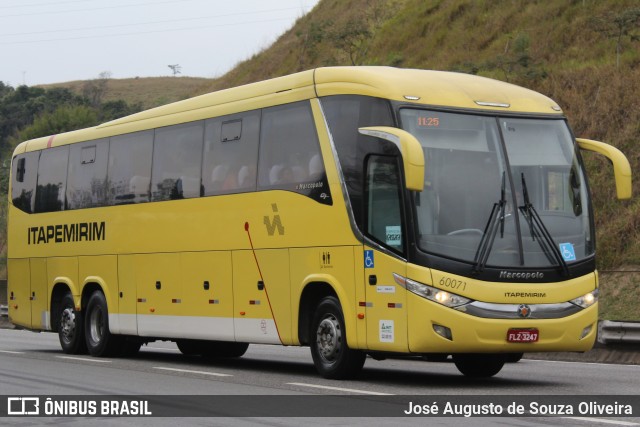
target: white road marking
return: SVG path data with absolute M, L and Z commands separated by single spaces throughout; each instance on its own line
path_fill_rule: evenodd
M 623 421 L 617 420 L 610 420 L 601 418 L 583 417 L 562 417 L 562 418 L 574 420 L 591 422 L 600 423 L 611 424 L 623 426 L 640 426 L 640 424 L 632 422 Z
M 153 369 L 163 370 L 176 372 L 187 373 L 206 375 L 212 376 L 223 377 L 231 377 L 234 375 L 211 372 L 203 371 L 189 370 L 172 368 L 164 367 L 153 367 Z
M 373 395 L 392 395 L 394 394 L 369 391 L 354 389 L 335 387 L 319 385 L 312 384 L 298 383 L 285 383 L 288 385 L 292 385 L 304 387 L 308 387 L 317 388 L 336 391 L 342 391 L 347 392 L 364 394 Z
M 530 362 L 554 363 L 567 364 L 583 364 L 601 366 L 611 366 L 633 368 L 640 368 L 640 365 L 623 364 L 609 363 L 589 362 L 571 361 L 556 361 L 552 360 L 534 359 L 523 359 L 523 361 Z
M 110 360 L 105 360 L 94 358 L 86 358 L 67 356 L 55 356 L 62 359 L 74 360 L 98 363 L 112 363 L 112 361 Z
M 24 352 L 15 351 L 1 350 L 0 349 L 0 353 L 17 354 L 24 354 Z

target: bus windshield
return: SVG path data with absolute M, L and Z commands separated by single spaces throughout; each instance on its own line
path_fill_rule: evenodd
M 501 267 L 564 267 L 594 255 L 594 238 L 591 223 L 587 187 L 583 169 L 566 122 L 560 119 L 497 117 L 434 111 L 404 107 L 400 112 L 402 127 L 414 135 L 422 145 L 425 157 L 425 186 L 423 192 L 415 193 L 414 200 L 417 215 L 418 245 L 425 252 L 472 263 L 478 271 L 486 266 Z

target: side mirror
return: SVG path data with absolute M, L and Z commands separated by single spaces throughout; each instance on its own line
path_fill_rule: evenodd
M 625 155 L 618 149 L 608 144 L 602 142 L 580 138 L 575 139 L 582 150 L 591 151 L 603 155 L 609 159 L 613 165 L 616 189 L 618 199 L 630 199 L 632 194 L 632 176 L 630 164 Z
M 425 165 L 423 149 L 421 145 L 415 137 L 408 132 L 401 129 L 390 127 L 364 127 L 358 129 L 360 134 L 383 139 L 388 141 L 396 145 L 401 152 L 405 176 L 405 185 L 409 190 L 420 191 L 424 190 L 424 181 Z

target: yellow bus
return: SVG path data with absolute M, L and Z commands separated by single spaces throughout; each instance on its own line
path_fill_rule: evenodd
M 321 68 L 187 99 L 86 129 L 22 142 L 12 157 L 8 235 L 9 317 L 14 324 L 33 330 L 58 332 L 63 352 L 108 356 L 136 354 L 142 344 L 155 340 L 174 340 L 183 353 L 211 357 L 241 357 L 251 342 L 309 347 L 317 371 L 326 378 L 354 377 L 362 369 L 366 356 L 412 355 L 439 358 L 451 355 L 458 369 L 467 376 L 486 377 L 497 374 L 508 358 L 537 351 L 586 351 L 592 347 L 596 333 L 598 298 L 593 216 L 580 149 L 598 152 L 613 161 L 618 198 L 631 197 L 631 174 L 628 161 L 617 149 L 600 142 L 574 138 L 560 107 L 549 98 L 523 88 L 490 79 L 457 73 L 375 67 L 333 67 Z

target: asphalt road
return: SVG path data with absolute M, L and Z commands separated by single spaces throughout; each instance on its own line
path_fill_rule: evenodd
M 591 401 L 599 395 L 640 395 L 640 366 L 525 360 L 515 364 L 508 364 L 495 378 L 476 380 L 463 377 L 452 363 L 430 363 L 415 359 L 367 360 L 361 378 L 349 381 L 327 381 L 316 374 L 308 348 L 252 345 L 243 358 L 228 360 L 207 360 L 197 357 L 185 357 L 170 342 L 155 342 L 143 347 L 136 358 L 94 358 L 87 356 L 67 356 L 60 350 L 57 335 L 16 330 L 0 330 L 0 396 L 29 395 L 53 396 L 66 395 L 200 395 L 248 395 L 246 405 L 250 408 L 256 395 L 340 396 L 349 404 L 358 404 L 358 400 L 388 395 L 413 396 L 418 403 L 429 403 L 436 399 L 454 401 L 457 397 L 499 395 L 533 399 L 537 396 L 560 395 L 580 395 Z M 540 418 L 529 417 L 495 418 L 375 418 L 249 418 L 230 409 L 234 418 L 184 418 L 179 425 L 267 425 L 280 426 L 317 425 L 463 425 L 484 426 L 500 424 L 517 426 L 556 425 L 596 426 L 601 425 L 640 426 L 640 413 L 630 417 L 607 416 L 603 418 L 568 416 Z M 161 418 L 107 418 L 51 418 L 46 425 L 175 425 L 175 419 Z M 40 425 L 41 418 L 8 418 L 0 421 L 19 426 Z

